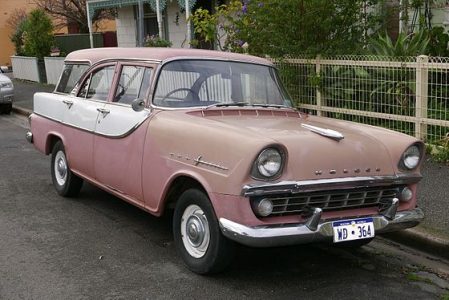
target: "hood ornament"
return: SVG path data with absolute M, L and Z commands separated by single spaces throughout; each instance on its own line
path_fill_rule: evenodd
M 328 129 L 323 128 L 306 124 L 301 124 L 302 127 L 307 129 L 313 132 L 329 138 L 333 139 L 337 141 L 344 139 L 344 135 L 339 132 L 334 130 Z

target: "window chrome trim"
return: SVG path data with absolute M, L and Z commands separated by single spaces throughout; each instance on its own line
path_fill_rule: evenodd
M 289 193 L 294 194 L 308 192 L 319 191 L 325 189 L 334 189 L 343 188 L 350 189 L 374 186 L 391 185 L 412 184 L 420 181 L 423 176 L 416 174 L 398 174 L 400 175 L 382 176 L 350 177 L 311 180 L 295 181 L 283 181 L 275 183 L 263 184 L 249 184 L 244 186 L 242 190 L 241 195 L 246 197 L 267 195 L 283 193 Z

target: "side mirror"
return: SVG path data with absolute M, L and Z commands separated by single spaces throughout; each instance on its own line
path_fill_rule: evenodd
M 138 98 L 134 100 L 133 100 L 131 104 L 133 110 L 137 112 L 138 112 L 142 111 L 145 107 L 145 101 L 143 99 Z

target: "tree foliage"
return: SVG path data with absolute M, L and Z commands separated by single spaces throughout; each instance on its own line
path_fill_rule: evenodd
M 31 11 L 26 20 L 24 24 L 23 33 L 22 37 L 23 41 L 24 48 L 23 54 L 27 56 L 32 56 L 42 58 L 50 53 L 51 48 L 54 43 L 53 29 L 53 25 L 51 20 L 42 9 L 36 9 Z
M 199 36 L 206 42 L 214 43 L 215 42 L 219 50 L 234 50 L 236 41 L 235 34 L 237 30 L 236 26 L 239 22 L 243 5 L 241 1 L 231 0 L 228 5 L 223 4 L 215 8 L 215 13 L 211 13 L 209 10 L 200 8 L 195 10 L 191 18 L 194 28 L 195 33 Z M 193 41 L 194 45 L 198 41 Z M 238 45 L 239 48 L 242 45 Z
M 290 55 L 308 54 L 312 55 L 321 54 L 343 54 L 360 52 L 364 45 L 366 34 L 375 27 L 376 18 L 364 8 L 370 5 L 374 5 L 378 1 L 358 0 L 269 0 L 260 1 L 254 0 L 237 1 L 232 0 L 230 4 L 218 7 L 215 14 L 201 12 L 192 16 L 195 31 L 205 39 L 220 39 L 220 30 L 226 33 L 225 49 L 240 52 L 247 52 L 257 55 L 269 55 L 275 57 Z M 248 45 L 247 49 L 241 47 Z
M 34 0 L 34 2 L 37 6 L 45 11 L 55 19 L 60 27 L 66 26 L 70 24 L 77 24 L 80 33 L 87 33 L 89 32 L 86 7 L 86 0 Z M 95 24 L 98 21 L 104 19 L 114 19 L 116 14 L 114 9 L 102 9 L 97 11 L 96 9 L 91 21 Z
M 26 11 L 23 9 L 15 9 L 10 16 L 6 21 L 6 25 L 12 29 L 12 34 L 11 32 L 10 39 L 14 45 L 16 55 L 23 55 L 23 41 L 22 36 L 24 32 L 27 15 Z
M 392 56 L 396 57 L 415 56 L 427 54 L 428 50 L 429 40 L 428 33 L 424 30 L 422 30 L 415 34 L 407 35 L 403 33 L 399 34 L 395 42 L 385 33 L 384 35 L 379 35 L 375 38 L 370 41 L 369 49 L 369 53 L 381 56 Z

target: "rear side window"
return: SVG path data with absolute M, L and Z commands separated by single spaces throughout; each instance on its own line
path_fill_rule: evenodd
M 68 64 L 64 66 L 64 67 L 60 80 L 56 89 L 56 92 L 67 94 L 71 92 L 82 75 L 88 68 L 89 66 L 85 64 Z

